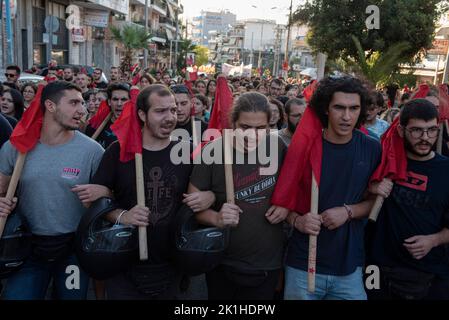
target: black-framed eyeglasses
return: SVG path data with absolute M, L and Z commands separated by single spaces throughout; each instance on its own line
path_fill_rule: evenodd
M 12 78 L 16 76 L 15 74 L 5 73 L 5 76 L 8 78 Z
M 409 132 L 412 137 L 416 139 L 420 138 L 423 136 L 424 132 L 426 132 L 428 137 L 430 138 L 434 138 L 438 136 L 440 129 L 440 128 L 436 126 L 425 129 L 413 127 L 409 129 L 410 128 L 405 128 L 405 130 Z

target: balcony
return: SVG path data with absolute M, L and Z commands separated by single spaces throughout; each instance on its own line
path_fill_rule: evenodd
M 159 25 L 164 27 L 174 32 L 176 31 L 176 25 L 174 21 L 172 19 L 164 17 L 160 17 L 159 21 Z
M 229 32 L 229 37 L 234 38 L 243 38 L 244 36 L 244 32 L 242 31 L 237 31 L 233 30 Z
M 152 36 L 151 40 L 155 42 L 157 42 L 165 44 L 167 41 L 167 35 L 166 31 L 162 29 L 157 29 L 159 30 L 151 30 L 151 34 Z
M 164 16 L 166 16 L 167 12 L 167 5 L 165 1 L 161 0 L 151 0 L 151 5 L 152 9 L 156 11 L 160 14 Z

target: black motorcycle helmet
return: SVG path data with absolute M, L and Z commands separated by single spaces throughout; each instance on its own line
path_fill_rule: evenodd
M 28 229 L 21 216 L 16 213 L 12 213 L 7 219 L 0 242 L 0 280 L 7 277 L 14 272 L 20 269 L 25 261 L 31 253 L 31 233 Z
M 75 249 L 81 268 L 93 278 L 99 280 L 103 280 L 111 277 L 125 270 L 138 259 L 138 244 L 137 229 L 133 226 L 128 226 L 112 223 L 104 219 L 104 215 L 118 208 L 117 205 L 111 198 L 100 198 L 91 205 L 87 213 L 82 217 L 76 233 L 75 242 Z
M 175 251 L 174 258 L 179 268 L 185 273 L 192 276 L 198 275 L 210 271 L 221 263 L 228 241 L 228 230 L 215 227 L 209 227 L 201 225 L 196 221 L 195 214 L 187 205 L 183 205 L 177 212 L 175 223 Z

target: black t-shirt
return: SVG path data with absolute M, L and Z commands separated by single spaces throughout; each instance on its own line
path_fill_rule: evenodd
M 408 159 L 407 174 L 407 182 L 396 182 L 390 195 L 385 201 L 374 228 L 374 233 L 369 246 L 369 262 L 382 266 L 396 267 L 395 266 L 407 267 L 444 276 L 449 278 L 449 258 L 445 246 L 434 247 L 426 256 L 419 260 L 414 259 L 404 246 L 404 240 L 417 235 L 427 235 L 440 232 L 444 228 L 449 228 L 449 190 L 448 186 L 449 176 L 449 158 L 444 157 L 437 154 L 433 159 L 426 161 L 416 161 Z
M 18 120 L 16 118 L 3 114 L 2 115 L 7 121 L 13 129 L 14 129 L 18 122 Z
M 13 130 L 12 126 L 10 124 L 5 117 L 1 114 L 0 115 L 0 149 L 6 141 L 8 141 Z
M 379 163 L 381 155 L 381 147 L 379 142 L 355 129 L 351 142 L 344 144 L 333 144 L 323 139 L 323 145 L 322 168 L 319 189 L 319 214 L 330 208 L 360 203 L 363 199 L 370 178 Z M 356 268 L 364 265 L 364 220 L 354 219 L 334 230 L 330 230 L 322 226 L 317 239 L 317 273 L 324 274 L 342 276 L 353 273 Z M 287 258 L 287 265 L 306 271 L 308 263 L 308 235 L 302 233 L 295 229 L 289 244 Z
M 109 86 L 108 85 L 106 82 L 102 81 L 100 82 L 95 82 L 95 88 L 101 89 L 105 89 Z
M 236 160 L 238 151 L 234 152 L 233 176 L 235 199 L 235 203 L 244 211 L 240 215 L 238 227 L 230 228 L 229 244 L 226 251 L 225 257 L 222 263 L 243 270 L 274 270 L 282 267 L 284 236 L 282 223 L 271 225 L 264 215 L 271 206 L 271 198 L 286 151 L 286 146 L 276 135 L 271 136 L 277 140 L 277 163 L 273 163 L 273 172 L 267 175 L 261 175 L 260 168 L 269 165 L 261 165 L 259 161 L 253 161 L 251 165 L 247 160 L 242 164 L 237 164 Z M 202 163 L 194 166 L 190 182 L 201 191 L 213 191 L 217 199 L 211 209 L 218 212 L 226 201 L 226 193 L 224 165 L 219 163 L 209 164 Z M 217 139 L 204 147 L 203 152 L 209 152 L 210 148 L 222 148 L 222 139 Z M 275 156 L 266 152 L 270 159 L 275 160 Z
M 188 164 L 174 165 L 170 158 L 171 149 L 177 144 L 187 142 L 171 142 L 169 146 L 159 151 L 153 151 L 143 150 L 143 164 L 146 206 L 150 209 L 150 223 L 147 229 L 149 257 L 148 263 L 157 264 L 168 262 L 172 250 L 173 238 L 172 219 L 182 203 L 182 194 L 186 192 L 192 167 Z M 135 160 L 124 163 L 119 161 L 120 147 L 119 143 L 115 141 L 105 152 L 98 169 L 93 178 L 92 183 L 106 186 L 113 191 L 120 208 L 128 210 L 137 204 L 135 172 Z
M 188 119 L 190 119 L 186 124 L 182 125 L 177 124 L 175 129 L 182 129 L 187 131 L 190 138 L 191 143 L 192 141 L 192 125 L 191 118 Z M 208 127 L 208 124 L 202 120 L 197 118 L 195 118 L 195 123 L 198 127 L 199 124 L 201 129 L 201 134 L 202 135 L 198 136 L 199 141 L 201 141 L 202 136 L 204 132 Z M 197 131 L 198 133 L 198 129 L 196 129 Z M 176 136 L 176 134 L 173 135 Z
M 96 141 L 105 149 L 107 149 L 113 142 L 117 141 L 117 138 L 113 131 L 109 128 L 112 124 L 111 120 L 105 127 L 97 138 Z M 92 137 L 96 130 L 97 129 L 95 129 L 89 125 L 87 125 L 85 133 L 87 136 Z
M 279 96 L 275 98 L 279 101 L 285 106 L 286 102 L 289 100 L 287 96 Z

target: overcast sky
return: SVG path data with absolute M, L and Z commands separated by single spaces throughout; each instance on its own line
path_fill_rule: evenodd
M 290 0 L 241 0 L 180 0 L 184 7 L 184 16 L 190 19 L 190 18 L 200 15 L 201 10 L 214 10 L 227 9 L 237 15 L 237 20 L 250 18 L 269 19 L 275 20 L 279 24 L 286 24 L 290 4 Z M 293 10 L 303 1 L 300 0 L 293 0 Z

